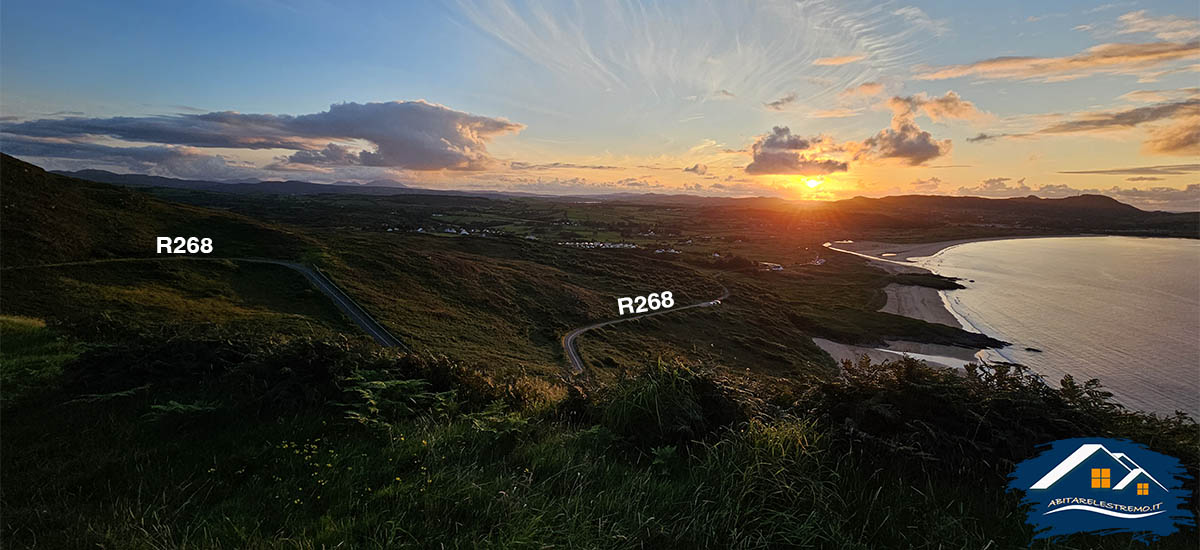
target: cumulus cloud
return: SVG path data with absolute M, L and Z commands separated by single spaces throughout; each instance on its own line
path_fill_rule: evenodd
M 812 65 L 821 66 L 839 66 L 857 62 L 866 58 L 866 55 L 849 55 L 845 56 L 838 56 L 819 58 L 813 61 Z
M 683 169 L 684 172 L 689 172 L 694 173 L 698 175 L 703 175 L 707 173 L 708 169 L 707 165 L 701 163 L 697 163 L 692 166 Z
M 927 68 L 918 72 L 917 79 L 936 80 L 972 76 L 987 79 L 1002 79 L 1055 81 L 1068 80 L 1101 73 L 1127 74 L 1159 66 L 1172 61 L 1200 58 L 1200 42 L 1194 41 L 1184 43 L 1166 42 L 1140 43 L 1114 43 L 1097 45 L 1077 54 L 1061 57 L 1006 56 L 993 58 L 967 64 Z
M 1146 9 L 1127 13 L 1118 18 L 1119 29 L 1117 34 L 1149 33 L 1162 40 L 1171 41 L 1178 41 L 1193 40 L 1200 37 L 1200 20 L 1176 16 L 1151 17 L 1146 15 Z
M 948 91 L 944 96 L 931 98 L 924 93 L 906 97 L 894 97 L 889 100 L 888 105 L 895 113 L 900 111 L 912 113 L 921 112 L 935 122 L 947 119 L 958 119 L 969 120 L 987 118 L 986 114 L 976 108 L 972 102 L 962 99 L 955 91 Z
M 891 128 L 882 130 L 874 136 L 864 141 L 865 153 L 876 158 L 891 158 L 900 159 L 911 165 L 918 165 L 946 154 L 951 150 L 951 140 L 935 140 L 930 133 L 919 128 L 911 116 L 893 116 Z
M 746 173 L 757 174 L 821 175 L 846 171 L 849 163 L 823 156 L 827 153 L 836 152 L 841 149 L 828 138 L 824 137 L 807 138 L 792 134 L 788 127 L 774 127 L 771 133 L 759 137 L 752 146 L 753 161 L 745 168 Z
M 785 109 L 789 105 L 793 103 L 797 100 L 797 95 L 794 93 L 790 93 L 776 100 L 764 104 L 765 107 L 772 110 L 781 111 Z
M 952 145 L 950 140 L 935 140 L 931 133 L 920 128 L 915 121 L 917 114 L 923 114 L 935 121 L 946 119 L 972 119 L 983 118 L 987 115 L 980 111 L 970 102 L 964 100 L 951 90 L 943 96 L 931 98 L 923 94 L 906 97 L 892 97 L 887 104 L 893 113 L 890 127 L 863 141 L 857 157 L 889 158 L 902 160 L 910 165 L 918 165 L 949 153 Z
M 43 119 L 0 125 L 0 132 L 28 137 L 74 139 L 92 139 L 103 136 L 128 141 L 187 146 L 253 149 L 281 148 L 298 151 L 281 163 L 324 165 L 339 163 L 418 170 L 479 170 L 494 164 L 485 147 L 497 135 L 520 132 L 525 126 L 510 121 L 456 111 L 443 106 L 419 100 L 414 101 L 379 103 L 345 103 L 332 105 L 328 111 L 298 116 L 221 112 L 134 117 Z M 365 141 L 373 144 L 374 150 L 351 151 L 335 142 Z

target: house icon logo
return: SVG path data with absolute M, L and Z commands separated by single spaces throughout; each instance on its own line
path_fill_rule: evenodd
M 1102 534 L 1129 533 L 1144 543 L 1176 532 L 1180 527 L 1194 525 L 1194 515 L 1186 507 L 1187 492 L 1181 487 L 1187 475 L 1177 459 L 1151 451 L 1143 446 L 1126 440 L 1093 438 L 1058 440 L 1045 447 L 1039 455 L 1018 464 L 1010 478 L 1010 489 L 1024 491 L 1022 503 L 1028 506 L 1028 521 L 1035 529 L 1034 539 L 1055 537 L 1084 532 Z

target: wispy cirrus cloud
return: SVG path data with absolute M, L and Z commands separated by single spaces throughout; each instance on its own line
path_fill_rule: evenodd
M 825 57 L 816 59 L 811 63 L 816 66 L 837 66 L 849 64 L 864 60 L 868 56 L 859 54 L 861 55 L 852 55 Z
M 1165 90 L 1134 90 L 1121 95 L 1119 99 L 1133 102 L 1146 103 L 1157 103 L 1171 101 L 1186 98 L 1200 98 L 1200 88 L 1196 87 Z
M 614 170 L 621 168 L 617 166 L 592 164 L 581 164 L 561 162 L 541 163 L 533 163 L 517 161 L 509 162 L 509 168 L 513 170 L 542 170 L 565 169 L 605 170 Z
M 1117 34 L 1149 33 L 1162 40 L 1171 41 L 1185 41 L 1200 38 L 1200 19 L 1175 16 L 1167 16 L 1155 17 L 1147 15 L 1147 10 L 1139 10 L 1124 14 L 1117 19 L 1119 27 Z
M 715 90 L 729 90 L 757 102 L 768 102 L 791 90 L 802 91 L 804 97 L 818 100 L 864 78 L 869 71 L 902 68 L 924 43 L 912 38 L 946 30 L 945 22 L 931 18 L 919 8 L 859 0 L 812 0 L 800 3 L 789 0 L 704 0 L 688 3 L 660 3 L 652 6 L 607 2 L 534 2 L 460 0 L 458 11 L 466 22 L 507 50 L 540 67 L 561 82 L 631 98 L 708 97 Z M 829 79 L 829 85 L 812 86 L 812 78 Z M 854 60 L 871 59 L 871 65 L 855 66 Z
M 1184 175 L 1194 173 L 1200 173 L 1200 164 L 1174 164 L 1172 165 L 1159 165 L 1101 169 L 1075 170 L 1059 171 L 1060 174 L 1071 174 L 1082 175 L 1086 174 L 1097 175 L 1151 175 L 1155 176 L 1168 175 Z

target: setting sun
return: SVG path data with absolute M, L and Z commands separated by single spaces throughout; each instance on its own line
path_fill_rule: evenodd
M 823 183 L 823 180 L 816 178 L 805 179 L 804 182 L 809 188 L 815 188 L 819 186 Z

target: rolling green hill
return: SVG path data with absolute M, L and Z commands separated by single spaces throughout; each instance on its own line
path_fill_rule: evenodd
M 30 265 L 121 257 L 151 257 L 155 255 L 155 238 L 159 236 L 208 237 L 214 240 L 214 257 L 260 256 L 286 259 L 299 258 L 315 247 L 313 242 L 279 227 L 257 221 L 246 216 L 199 207 L 169 203 L 132 189 L 82 180 L 51 173 L 7 155 L 0 157 L 0 194 L 2 201 L 3 228 L 0 232 L 0 264 L 7 268 Z

